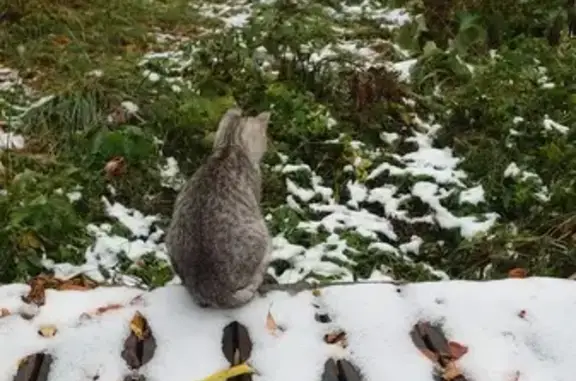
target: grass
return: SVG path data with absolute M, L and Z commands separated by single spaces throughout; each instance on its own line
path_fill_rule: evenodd
M 214 126 L 225 109 L 236 102 L 249 113 L 272 108 L 271 146 L 266 158 L 263 209 L 271 215 L 270 231 L 306 248 L 322 247 L 324 259 L 342 268 L 342 276 L 367 277 L 377 268 L 394 277 L 415 281 L 439 278 L 435 268 L 456 279 L 488 279 L 504 277 L 511 268 L 524 267 L 533 275 L 568 277 L 576 271 L 576 93 L 574 85 L 576 43 L 564 30 L 572 12 L 530 0 L 522 3 L 459 1 L 442 10 L 426 1 L 373 1 L 374 8 L 403 7 L 418 17 L 398 28 L 384 28 L 381 21 L 368 16 L 335 18 L 351 5 L 338 2 L 294 2 L 286 0 L 252 6 L 255 17 L 242 28 L 224 29 L 220 18 L 207 15 L 206 8 L 220 5 L 201 1 L 161 0 L 64 1 L 13 1 L 0 7 L 0 64 L 18 71 L 24 82 L 0 93 L 1 128 L 25 135 L 25 149 L 0 151 L 0 184 L 6 193 L 0 199 L 0 282 L 15 282 L 47 270 L 45 260 L 81 264 L 94 237 L 85 229 L 90 224 L 111 223 L 115 232 L 128 237 L 127 229 L 109 217 L 101 200 L 103 196 L 150 215 L 159 215 L 158 226 L 166 226 L 177 191 L 163 186 L 158 166 L 174 156 L 184 174 L 190 175 L 210 150 Z M 370 179 L 371 170 L 386 162 L 398 165 L 398 156 L 415 150 L 408 130 L 423 128 L 411 120 L 414 112 L 425 120 L 430 114 L 441 127 L 433 147 L 452 147 L 468 177 L 462 180 L 467 186 L 482 185 L 486 201 L 480 205 L 459 204 L 457 192 L 441 201 L 458 216 L 496 212 L 500 219 L 488 233 L 465 240 L 460 231 L 423 223 L 409 224 L 397 217 L 391 219 L 401 242 L 409 242 L 416 235 L 424 240 L 419 250 L 409 255 L 394 255 L 371 246 L 372 240 L 353 230 L 336 232 L 349 245 L 345 255 L 354 262 L 344 262 L 326 242 L 332 231 L 302 229 L 299 223 L 321 219 L 326 213 L 308 207 L 299 211 L 286 205 L 285 177 L 307 188 L 314 182 L 310 172 L 278 173 L 273 166 L 282 165 L 277 153 L 287 154 L 290 163 L 307 163 L 341 205 L 352 199 L 349 180 L 376 187 L 386 183 L 407 194 L 418 181 L 430 181 L 430 177 L 386 175 Z M 376 52 L 375 62 L 417 58 L 410 83 L 403 82 L 391 68 L 367 69 L 360 58 L 346 51 L 318 61 L 313 53 L 339 41 L 358 42 Z M 164 260 L 148 254 L 135 262 L 124 256 L 117 265 L 119 271 L 153 287 L 166 283 L 172 276 Z M 411 217 L 426 216 L 432 209 L 420 199 L 411 198 L 400 203 Z M 511 162 L 538 175 L 530 178 L 504 176 Z M 113 158 L 122 158 L 126 168 L 119 176 L 110 175 L 104 168 Z M 545 115 L 569 129 L 566 133 L 544 129 Z M 387 147 L 379 136 L 382 131 L 398 134 L 399 139 Z M 53 96 L 23 113 L 13 105 L 26 107 L 46 94 Z M 285 260 L 274 263 L 279 274 L 294 264 Z M 362 203 L 365 209 L 382 216 L 382 206 Z M 81 191 L 81 199 L 70 201 L 70 192 Z M 139 106 L 137 112 L 131 113 L 125 102 Z M 395 243 L 380 233 L 379 241 Z M 246 10 L 239 6 L 227 16 Z M 503 20 L 497 14 L 515 15 Z M 323 199 L 317 193 L 311 202 Z

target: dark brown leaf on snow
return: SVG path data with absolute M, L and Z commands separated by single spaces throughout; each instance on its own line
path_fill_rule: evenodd
M 131 369 L 137 369 L 151 360 L 155 352 L 156 346 L 156 342 L 146 318 L 137 311 L 130 323 L 130 334 L 125 341 L 123 350 L 121 355 Z
M 48 376 L 53 359 L 50 355 L 43 353 L 38 353 L 26 357 L 20 361 L 17 372 L 12 381 L 48 381 Z
M 353 364 L 348 361 L 343 359 L 339 360 L 330 359 L 325 362 L 324 371 L 322 375 L 321 381 L 362 381 L 363 379 L 359 371 Z
M 339 330 L 334 332 L 329 333 L 324 336 L 324 341 L 329 344 L 339 344 L 346 349 L 347 345 L 347 339 L 346 334 L 343 330 Z
M 436 374 L 435 378 L 441 378 L 446 381 L 467 381 L 455 364 L 456 360 L 468 352 L 468 348 L 460 343 L 454 342 L 449 342 L 445 337 L 440 327 L 431 324 L 427 322 L 419 322 L 414 327 L 410 334 L 415 346 L 428 358 L 433 361 L 441 368 L 440 377 Z
M 231 365 L 237 365 L 247 361 L 251 355 L 252 347 L 252 342 L 248 332 L 245 326 L 236 321 L 233 321 L 224 328 L 222 339 L 222 350 L 224 355 Z

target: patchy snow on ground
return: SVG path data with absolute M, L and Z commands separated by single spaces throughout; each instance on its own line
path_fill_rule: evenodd
M 156 349 L 150 361 L 137 371 L 148 379 L 168 379 L 176 381 L 200 380 L 229 366 L 223 353 L 221 341 L 224 327 L 232 321 L 238 321 L 246 327 L 253 345 L 249 362 L 261 379 L 272 381 L 321 379 L 328 358 L 348 360 L 359 369 L 367 381 L 394 379 L 433 380 L 434 364 L 415 346 L 410 334 L 415 324 L 423 321 L 440 324 L 447 339 L 466 347 L 467 351 L 455 364 L 468 380 L 483 381 L 518 379 L 537 381 L 571 381 L 576 370 L 576 331 L 570 321 L 576 312 L 576 304 L 567 302 L 576 298 L 575 281 L 546 278 L 530 278 L 481 282 L 459 281 L 429 282 L 399 286 L 388 284 L 361 284 L 326 287 L 315 293 L 306 290 L 293 296 L 286 292 L 272 292 L 236 310 L 217 310 L 198 308 L 182 286 L 164 286 L 148 292 L 126 287 L 106 287 L 85 291 L 46 291 L 45 305 L 35 308 L 22 302 L 22 297 L 30 291 L 28 285 L 16 284 L 0 286 L 0 310 L 5 311 L 0 320 L 0 342 L 11 344 L 0 346 L 0 381 L 11 381 L 22 358 L 42 351 L 54 356 L 48 379 L 63 381 L 86 379 L 120 380 L 131 372 L 121 356 L 134 314 L 138 311 L 147 320 L 156 342 Z M 340 330 L 346 333 L 347 347 L 324 342 L 323 336 Z M 50 326 L 56 329 L 53 337 L 42 337 L 39 329 Z M 313 319 L 316 313 L 327 314 L 331 321 L 323 324 Z M 115 305 L 122 307 L 95 314 L 98 309 Z M 29 321 L 21 317 L 23 310 L 33 317 Z
M 386 255 L 410 265 L 420 265 L 439 278 L 446 279 L 447 275 L 416 258 L 432 241 L 407 230 L 416 225 L 457 232 L 467 240 L 487 232 L 497 223 L 498 215 L 486 209 L 483 185 L 470 182 L 466 173 L 459 168 L 463 158 L 456 157 L 451 147 L 438 147 L 436 135 L 443 127 L 434 121 L 433 116 L 413 114 L 400 135 L 397 131 L 381 131 L 381 146 L 355 141 L 345 143 L 347 137 L 343 136 L 326 144 L 349 144 L 355 156 L 342 170 L 353 177 L 344 184 L 345 192 L 333 188 L 332 179 L 319 176 L 308 163 L 301 163 L 299 158 L 279 153 L 282 164 L 272 168 L 282 176 L 285 186 L 285 205 L 280 205 L 266 217 L 268 221 L 277 221 L 288 208 L 299 216 L 297 224 L 280 227 L 273 238 L 273 259 L 289 263 L 289 268 L 278 272 L 272 266 L 269 271 L 281 284 L 311 278 L 356 280 L 354 270 L 357 253 L 374 252 Z M 148 216 L 115 201 L 103 197 L 102 201 L 111 223 L 86 226 L 95 241 L 85 252 L 85 263 L 77 266 L 66 263 L 55 263 L 46 259 L 43 263 L 60 277 L 67 278 L 82 272 L 98 280 L 105 280 L 105 272 L 115 276 L 121 259 L 125 257 L 136 262 L 146 254 L 152 254 L 163 261 L 168 258 L 163 240 L 164 232 L 157 226 L 158 216 Z M 400 80 L 409 82 L 411 69 L 418 61 L 391 41 L 350 38 L 345 21 L 366 19 L 379 20 L 385 28 L 394 29 L 414 20 L 403 10 L 385 8 L 378 1 L 364 0 L 358 4 L 343 4 L 334 8 L 322 6 L 323 12 L 332 19 L 336 41 L 320 47 L 309 44 L 301 48 L 309 50 L 311 64 L 343 54 L 354 57 L 354 65 L 368 67 L 383 66 L 398 72 Z M 196 91 L 184 76 L 186 71 L 194 61 L 199 43 L 187 37 L 155 33 L 156 40 L 166 49 L 144 53 L 138 67 L 142 75 L 161 91 Z M 203 4 L 195 8 L 202 17 L 222 20 L 223 25 L 202 33 L 235 33 L 260 17 L 258 7 L 272 3 L 268 0 L 253 2 L 236 0 L 223 3 Z M 185 180 L 174 157 L 165 157 L 158 165 L 158 172 L 162 186 L 179 191 Z M 7 121 L 16 127 L 19 118 L 31 109 L 51 100 L 50 96 L 42 98 L 19 98 L 10 115 L 0 115 L 0 122 Z M 15 71 L 0 67 L 0 92 L 30 95 Z M 520 182 L 531 180 L 540 185 L 537 195 L 543 201 L 548 198 L 548 191 L 538 175 L 522 170 L 513 162 L 504 174 Z M 261 46 L 253 51 L 254 62 L 270 72 L 277 70 L 278 62 Z M 24 146 L 24 137 L 0 129 L 0 149 L 18 149 Z M 570 129 L 544 115 L 543 130 L 566 134 Z M 392 277 L 386 265 L 372 269 L 370 278 L 380 279 Z M 294 237 L 294 232 L 304 232 L 319 238 L 312 243 L 303 243 Z M 138 114 L 139 106 L 127 100 L 120 105 L 127 114 Z M 337 130 L 338 122 L 324 109 L 327 127 Z M 463 205 L 474 211 L 464 215 L 446 205 Z M 374 47 L 383 43 L 391 47 L 396 59 Z M 78 201 L 82 195 L 79 190 L 66 193 L 71 203 Z M 395 148 L 403 143 L 414 148 L 397 154 Z M 515 125 L 524 122 L 523 118 L 517 117 L 512 121 Z M 406 106 L 414 105 L 414 99 L 405 99 Z M 412 204 L 420 205 L 418 212 L 411 209 Z M 409 182 L 409 186 L 403 188 L 398 184 Z M 307 184 L 302 184 L 302 177 L 308 178 Z M 89 75 L 102 75 L 95 70 Z
M 94 243 L 85 250 L 85 263 L 78 265 L 73 265 L 69 263 L 57 263 L 45 258 L 42 264 L 47 268 L 53 270 L 56 277 L 66 279 L 73 277 L 79 274 L 84 274 L 99 282 L 103 282 L 118 277 L 130 284 L 138 281 L 128 277 L 124 278 L 117 270 L 122 255 L 135 263 L 146 254 L 151 254 L 162 260 L 168 261 L 165 244 L 163 242 L 164 231 L 155 225 L 159 216 L 146 216 L 137 210 L 128 208 L 117 202 L 111 202 L 103 196 L 102 201 L 109 217 L 129 232 L 127 236 L 114 233 L 112 224 L 106 223 L 98 225 L 91 224 L 86 227 L 89 233 L 94 239 Z M 109 274 L 110 278 L 106 277 L 103 271 Z
M 373 147 L 357 141 L 348 143 L 356 156 L 353 162 L 341 170 L 355 175 L 356 179 L 346 182 L 347 200 L 336 197 L 329 179 L 323 179 L 305 163 L 295 164 L 297 157 L 281 156 L 282 164 L 272 168 L 284 177 L 286 207 L 300 214 L 300 220 L 295 227 L 281 228 L 273 239 L 273 258 L 289 264 L 289 268 L 277 273 L 271 266 L 270 273 L 284 284 L 310 278 L 354 280 L 355 253 L 361 250 L 374 250 L 411 264 L 426 242 L 416 234 L 400 236 L 396 224 L 423 224 L 458 230 L 465 239 L 487 232 L 497 221 L 497 214 L 484 211 L 470 215 L 460 215 L 443 206 L 443 200 L 454 195 L 459 201 L 475 207 L 483 203 L 483 188 L 477 184 L 467 185 L 467 176 L 459 167 L 462 158 L 455 157 L 450 147 L 438 148 L 435 143 L 435 135 L 442 127 L 430 119 L 414 114 L 406 137 L 391 131 L 382 131 L 382 146 Z M 163 260 L 167 258 L 162 240 L 163 232 L 153 225 L 157 217 L 145 216 L 113 201 L 103 200 L 110 218 L 130 231 L 127 237 L 112 233 L 111 225 L 89 226 L 89 231 L 95 238 L 95 244 L 86 250 L 86 265 L 52 264 L 57 274 L 64 277 L 84 270 L 101 279 L 100 267 L 114 272 L 120 253 L 136 262 L 143 254 L 152 253 Z M 303 46 L 311 52 L 311 63 L 343 54 L 352 55 L 357 63 L 369 67 L 382 65 L 398 72 L 402 81 L 410 81 L 410 70 L 417 62 L 390 41 L 374 40 L 355 40 L 345 36 L 348 31 L 337 25 L 342 15 L 354 19 L 367 18 L 385 20 L 386 27 L 394 28 L 412 20 L 402 9 L 388 9 L 368 0 L 359 5 L 342 4 L 342 11 L 327 7 L 322 8 L 334 21 L 335 33 L 340 39 L 323 47 Z M 166 50 L 150 52 L 144 55 L 139 65 L 142 75 L 160 89 L 164 86 L 169 91 L 195 90 L 182 75 L 195 58 L 199 43 L 178 36 L 156 35 L 159 41 L 167 42 Z M 223 20 L 224 26 L 205 33 L 237 30 L 256 20 L 258 8 L 270 1 L 250 3 L 243 1 L 230 1 L 226 3 L 203 4 L 196 9 L 204 17 Z M 179 172 L 178 161 L 168 156 L 158 167 L 162 186 L 179 190 L 185 180 Z M 263 46 L 252 53 L 264 70 L 275 71 L 277 64 Z M 292 239 L 293 231 L 301 231 L 314 235 L 327 234 L 321 241 L 308 246 Z M 381 43 L 389 44 L 401 59 L 396 62 L 390 61 L 370 46 Z M 416 198 L 429 209 L 424 215 L 412 216 L 406 205 Z M 386 149 L 388 144 L 398 144 L 403 141 L 417 147 L 412 151 L 398 154 Z M 401 178 L 426 178 L 413 184 L 410 192 L 400 191 L 396 180 Z M 378 278 L 390 276 L 386 267 L 372 268 L 372 275 Z M 360 247 L 349 243 L 351 232 L 368 243 Z M 423 262 L 418 264 L 441 278 L 448 278 L 445 274 Z M 326 110 L 326 125 L 337 129 L 338 122 Z M 124 101 L 123 108 L 129 112 L 137 112 L 139 107 Z M 283 207 L 266 217 L 270 221 L 276 220 Z M 368 187 L 366 181 L 380 181 L 380 186 Z M 307 185 L 298 183 L 302 176 L 310 178 Z M 345 136 L 327 144 L 341 144 Z M 358 176 L 359 171 L 366 171 L 365 179 Z

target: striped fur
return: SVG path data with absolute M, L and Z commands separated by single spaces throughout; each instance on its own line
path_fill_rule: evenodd
M 239 109 L 232 109 L 227 111 L 220 121 L 216 134 L 212 154 L 184 186 L 177 198 L 166 240 L 168 251 L 175 270 L 195 301 L 202 306 L 218 308 L 233 308 L 243 305 L 252 299 L 261 283 L 269 262 L 270 246 L 270 237 L 260 209 L 261 183 L 260 162 L 266 150 L 266 132 L 270 113 L 263 113 L 255 117 L 244 117 Z

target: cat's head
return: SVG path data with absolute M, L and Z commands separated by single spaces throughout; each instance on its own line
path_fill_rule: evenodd
M 233 145 L 240 146 L 255 164 L 259 163 L 267 149 L 267 129 L 270 117 L 270 112 L 263 112 L 254 117 L 248 117 L 242 116 L 242 111 L 238 108 L 230 108 L 224 115 L 220 121 L 216 133 L 214 143 L 214 150 Z

